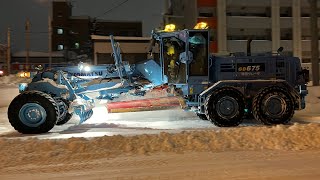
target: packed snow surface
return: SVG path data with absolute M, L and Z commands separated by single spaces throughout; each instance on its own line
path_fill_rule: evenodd
M 10 76 L 6 76 L 0 77 L 0 85 L 13 85 L 17 86 L 20 83 L 26 83 L 31 82 L 31 79 L 29 78 L 23 78 L 19 77 L 16 75 L 8 75 Z
M 89 139 L 83 138 L 75 138 L 55 140 L 41 140 L 34 138 L 23 140 L 16 139 L 0 138 L 0 155 L 0 168 L 32 163 L 39 163 L 43 164 L 73 161 L 80 161 L 119 156 L 119 155 L 146 154 L 161 152 L 175 152 L 179 153 L 192 151 L 197 152 L 207 151 L 212 152 L 250 150 L 287 150 L 291 151 L 310 150 L 320 150 L 320 124 L 311 123 L 309 124 L 296 124 L 289 126 L 280 125 L 271 127 L 253 127 L 231 128 L 224 128 L 219 130 L 185 131 L 180 133 L 174 134 L 163 132 L 159 134 L 128 136 L 117 135 L 115 136 L 107 136 Z
M 147 112 L 114 115 L 110 114 L 103 114 L 101 106 L 96 109 L 97 113 L 92 120 L 81 126 L 89 128 L 99 126 L 95 123 L 108 123 L 108 130 L 125 128 L 128 133 L 111 134 L 107 137 L 104 133 L 101 137 L 86 136 L 82 133 L 76 133 L 82 128 L 68 124 L 63 134 L 69 134 L 68 138 L 52 138 L 52 134 L 59 133 L 60 129 L 54 129 L 52 133 L 48 133 L 49 138 L 43 138 L 43 135 L 21 135 L 11 129 L 6 116 L 7 107 L 12 99 L 18 94 L 16 84 L 23 82 L 27 82 L 31 79 L 11 77 L 0 77 L 0 84 L 4 85 L 0 89 L 0 179 L 69 179 L 125 179 L 214 179 L 237 179 L 235 177 L 242 179 L 258 179 L 278 177 L 274 179 L 319 179 L 320 175 L 318 171 L 320 152 L 320 103 L 318 87 L 309 87 L 309 94 L 306 99 L 307 108 L 296 113 L 291 125 L 264 126 L 259 124 L 247 125 L 231 128 L 219 128 L 214 126 L 207 121 L 200 121 L 194 114 L 192 117 L 188 114 L 181 116 L 179 111 Z M 153 133 L 146 133 L 151 130 L 158 130 Z

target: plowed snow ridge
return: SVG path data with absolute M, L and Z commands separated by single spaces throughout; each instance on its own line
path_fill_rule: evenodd
M 283 150 L 296 151 L 303 150 L 320 149 L 320 124 L 296 124 L 289 126 L 280 125 L 271 127 L 255 127 L 225 128 L 217 131 L 215 130 L 197 131 L 189 132 L 185 131 L 177 134 L 161 133 L 158 135 L 149 135 L 125 136 L 118 135 L 116 136 L 106 136 L 98 138 L 87 139 L 83 138 L 74 138 L 62 140 L 41 140 L 34 138 L 25 140 L 2 138 L 0 140 L 0 168 L 26 164 L 50 164 L 50 163 L 86 161 L 96 159 L 114 157 L 120 155 L 148 154 L 160 152 L 175 152 L 180 153 L 192 151 L 197 152 L 207 151 L 211 152 L 249 150 L 262 150 L 266 149 L 273 150 Z
M 0 84 L 7 85 L 13 85 L 17 86 L 20 83 L 26 83 L 31 82 L 31 79 L 29 78 L 22 78 L 18 77 L 15 75 L 8 75 L 10 76 L 6 76 L 0 77 Z

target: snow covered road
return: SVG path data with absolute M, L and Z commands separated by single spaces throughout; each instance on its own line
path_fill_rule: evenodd
M 23 135 L 15 131 L 8 122 L 7 113 L 7 108 L 11 101 L 18 93 L 18 89 L 12 85 L 5 85 L 0 88 L 0 136 L 14 138 L 25 138 L 36 137 L 40 139 L 56 139 L 76 137 L 84 137 L 88 138 L 93 137 L 120 135 L 156 134 L 163 132 L 177 133 L 186 130 L 215 129 L 219 129 L 208 121 L 200 120 L 193 112 L 185 112 L 180 109 L 175 109 L 158 111 L 121 113 L 108 114 L 105 106 L 105 102 L 98 102 L 92 117 L 83 124 L 79 125 L 79 120 L 76 115 L 65 125 L 54 127 L 49 133 L 40 135 Z M 320 114 L 316 111 L 308 110 L 305 112 L 303 111 L 296 114 L 292 122 L 304 123 L 309 122 L 320 122 Z M 259 126 L 261 125 L 253 121 L 247 121 L 240 126 Z M 312 102 L 317 103 L 314 99 Z
M 18 89 L 13 86 L 4 86 L 0 88 L 0 135 L 6 137 L 17 137 L 21 138 L 26 137 L 36 137 L 42 139 L 81 137 L 96 137 L 108 135 L 126 135 L 149 134 L 161 133 L 161 131 L 174 132 L 179 132 L 183 130 L 214 128 L 217 128 L 209 122 L 201 120 L 193 113 L 184 111 L 180 109 L 164 110 L 160 111 L 140 112 L 120 113 L 108 114 L 105 106 L 105 102 L 96 102 L 97 106 L 94 110 L 93 116 L 83 124 L 79 125 L 79 120 L 76 115 L 65 125 L 54 127 L 49 133 L 41 135 L 23 135 L 16 132 L 11 126 L 8 121 L 7 114 L 7 108 L 11 101 L 18 93 Z
M 94 108 L 94 115 L 84 123 L 80 125 L 78 124 L 79 120 L 75 114 L 71 121 L 64 125 L 54 127 L 49 133 L 40 135 L 23 135 L 16 132 L 14 130 L 10 125 L 7 118 L 7 108 L 0 108 L 0 136 L 11 137 L 36 137 L 42 139 L 49 139 L 79 137 L 98 137 L 108 135 L 126 135 L 149 134 L 157 134 L 163 131 L 175 133 L 185 130 L 206 129 L 211 128 L 217 128 L 208 121 L 201 120 L 192 113 L 183 111 L 179 109 L 158 111 L 146 112 L 117 113 L 113 114 L 108 114 L 106 108 L 101 106 Z
M 296 113 L 292 126 L 277 125 L 279 126 L 266 127 L 252 121 L 247 121 L 241 125 L 250 127 L 228 128 L 219 128 L 206 121 L 201 120 L 192 113 L 176 109 L 160 111 L 108 114 L 102 102 L 95 108 L 93 117 L 80 126 L 75 115 L 67 125 L 54 127 L 49 133 L 38 135 L 24 135 L 15 131 L 8 122 L 7 113 L 7 108 L 12 99 L 19 93 L 15 86 L 5 85 L 0 88 L 0 153 L 4 155 L 0 157 L 0 179 L 88 179 L 212 179 L 212 176 L 216 179 L 319 179 L 320 129 L 320 111 L 319 88 L 310 89 L 310 95 L 307 99 L 307 109 Z

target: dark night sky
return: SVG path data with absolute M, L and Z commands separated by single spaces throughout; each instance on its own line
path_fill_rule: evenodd
M 13 52 L 23 50 L 25 49 L 25 37 L 24 33 L 25 29 L 25 22 L 28 17 L 31 23 L 31 29 L 32 33 L 30 38 L 31 50 L 34 51 L 47 51 L 48 43 L 48 36 L 46 32 L 48 31 L 48 10 L 51 5 L 51 0 L 0 0 L 0 43 L 6 43 L 6 39 L 7 27 L 11 27 L 12 33 L 12 46 Z M 158 27 L 162 18 L 161 15 L 163 7 L 163 0 L 129 0 L 129 1 L 105 15 L 100 17 L 101 19 L 110 20 L 124 20 L 143 21 L 143 30 L 144 36 L 148 36 L 153 28 Z M 77 16 L 80 15 L 87 15 L 94 17 L 101 15 L 108 10 L 124 1 L 125 0 L 73 0 L 73 15 Z

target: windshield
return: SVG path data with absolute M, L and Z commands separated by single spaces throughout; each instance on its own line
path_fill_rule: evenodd
M 164 68 L 164 73 L 168 78 L 168 83 L 186 83 L 186 64 L 180 62 L 179 58 L 181 53 L 185 53 L 185 43 L 182 41 L 174 37 L 170 37 L 166 38 L 163 38 L 163 48 Z

